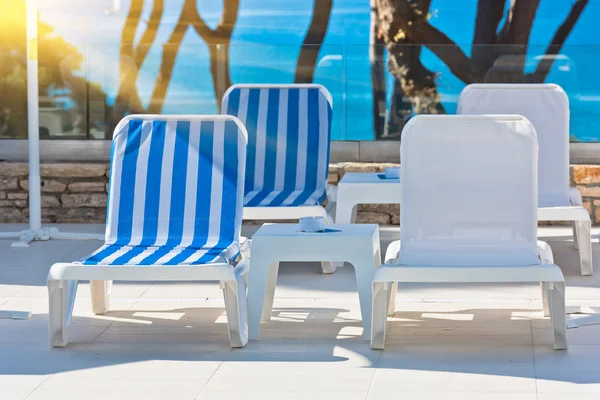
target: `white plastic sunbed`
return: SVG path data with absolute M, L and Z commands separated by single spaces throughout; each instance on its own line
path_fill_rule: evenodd
M 560 268 L 553 263 L 551 251 L 547 244 L 537 241 L 537 162 L 538 146 L 534 128 L 526 118 L 517 115 L 495 116 L 449 116 L 416 116 L 404 127 L 401 145 L 402 170 L 401 217 L 401 242 L 393 242 L 386 255 L 387 262 L 376 270 L 373 285 L 373 305 L 371 347 L 378 350 L 384 347 L 390 298 L 397 282 L 450 283 L 487 283 L 540 282 L 544 293 L 545 311 L 551 315 L 554 334 L 554 349 L 566 349 L 565 282 Z
M 575 187 L 569 187 L 569 124 L 570 114 L 568 97 L 559 85 L 552 84 L 473 84 L 468 86 L 460 93 L 457 114 L 518 114 L 527 117 L 535 127 L 539 143 L 539 199 L 538 221 L 573 221 L 574 244 L 579 250 L 582 275 L 593 275 L 591 236 L 591 220 L 587 209 L 583 206 L 581 194 Z
M 244 126 L 233 116 L 182 116 L 134 115 L 126 118 L 116 127 L 112 150 L 109 198 L 105 244 L 91 255 L 77 262 L 53 264 L 48 277 L 50 340 L 51 346 L 64 347 L 68 342 L 68 327 L 71 320 L 78 281 L 91 280 L 93 313 L 102 314 L 108 311 L 111 280 L 136 281 L 220 281 L 224 294 L 230 341 L 233 347 L 243 347 L 247 342 L 246 279 L 249 260 L 240 253 L 240 237 L 247 135 Z

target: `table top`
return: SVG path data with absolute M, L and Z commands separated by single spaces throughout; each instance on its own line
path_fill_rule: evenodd
M 343 176 L 339 183 L 340 184 L 364 184 L 366 183 L 371 184 L 375 183 L 380 184 L 400 184 L 400 178 L 386 178 L 384 172 L 346 172 Z
M 333 237 L 371 237 L 374 233 L 378 231 L 378 224 L 325 224 L 325 231 L 319 232 L 302 232 L 298 223 L 277 223 L 275 224 L 264 224 L 254 233 L 253 238 L 260 237 L 274 237 L 272 236 L 283 237 L 287 236 L 294 237 L 316 237 L 320 238 Z

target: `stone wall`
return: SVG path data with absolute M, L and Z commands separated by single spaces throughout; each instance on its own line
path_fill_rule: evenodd
M 43 222 L 58 223 L 64 223 L 105 222 L 107 200 L 108 164 L 62 163 L 41 165 L 41 188 L 42 218 Z M 28 165 L 24 163 L 0 163 L 0 222 L 27 222 L 29 213 L 28 204 L 29 187 L 28 174 Z
M 583 198 L 583 204 L 589 211 L 594 225 L 600 225 L 600 165 L 572 165 L 570 168 L 570 185 L 578 188 Z M 399 206 L 394 204 L 385 204 L 383 205 L 360 205 L 358 210 L 357 219 L 360 223 L 399 224 Z M 386 167 L 395 166 L 399 166 L 399 164 L 383 163 L 339 163 L 330 165 L 328 182 L 331 184 L 336 185 L 343 176 L 345 172 L 383 172 Z M 545 223 L 547 224 L 558 225 L 564 224 L 560 222 Z
M 42 217 L 44 222 L 50 223 L 81 222 L 105 223 L 109 164 L 99 163 L 49 163 L 41 165 L 42 191 Z M 28 167 L 26 163 L 14 163 L 0 162 L 0 222 L 26 222 L 28 218 Z M 600 165 L 572 165 L 571 170 L 571 184 L 580 190 L 584 200 L 584 205 L 589 211 L 595 224 L 600 225 Z M 358 215 L 358 222 L 378 223 L 383 225 L 399 223 L 399 205 L 360 205 Z M 329 183 L 336 185 L 346 172 L 382 172 L 385 168 L 396 164 L 372 163 L 338 163 L 330 165 L 329 176 Z

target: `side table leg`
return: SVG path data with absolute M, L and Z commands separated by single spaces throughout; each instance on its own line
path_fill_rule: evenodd
M 340 203 L 339 199 L 336 208 L 336 216 L 335 220 L 336 224 L 345 224 L 354 223 L 356 220 L 356 213 L 357 205 L 353 203 L 349 203 L 342 201 Z
M 371 336 L 372 302 L 372 288 L 375 269 L 370 258 L 368 258 L 358 261 L 353 260 L 352 263 L 354 267 L 361 312 L 361 316 L 363 327 L 363 338 L 366 340 L 370 340 Z
M 270 265 L 268 279 L 265 296 L 265 303 L 263 303 L 261 321 L 269 321 L 271 320 L 273 304 L 274 300 L 274 296 L 278 274 L 279 264 L 278 262 L 275 262 Z
M 257 257 L 258 252 L 254 252 L 248 275 L 248 288 L 247 292 L 248 310 L 248 336 L 249 340 L 258 340 L 259 336 L 261 317 L 263 314 L 263 310 L 265 299 L 269 296 L 267 304 L 270 304 L 268 313 L 270 314 L 272 306 L 274 291 L 274 287 L 276 280 L 278 263 L 274 262 L 270 260 Z M 275 268 L 274 279 L 270 271 Z
M 396 309 L 395 307 L 397 291 L 398 291 L 398 284 L 399 283 L 395 282 L 391 284 L 390 291 L 390 299 L 388 311 L 388 316 L 393 316 L 395 313 Z
M 357 204 L 341 201 L 339 200 L 344 198 L 338 196 L 338 202 L 336 207 L 336 211 L 335 224 L 348 224 L 356 222 L 356 217 L 358 205 Z M 331 268 L 331 272 L 327 272 L 325 268 L 323 268 L 323 273 L 331 273 L 335 272 L 337 268 L 340 268 L 344 266 L 344 262 L 333 262 Z

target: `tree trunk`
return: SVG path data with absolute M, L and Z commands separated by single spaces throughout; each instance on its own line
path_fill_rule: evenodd
M 229 68 L 229 59 L 228 55 L 229 51 L 229 44 L 220 44 L 218 45 L 210 45 L 209 47 L 211 58 L 211 71 L 215 95 L 219 111 L 220 112 L 223 97 L 226 90 L 231 86 L 231 82 Z
M 557 30 L 541 61 L 538 64 L 534 73 L 529 75 L 526 80 L 529 82 L 538 83 L 544 82 L 552 67 L 555 60 L 554 56 L 558 54 L 567 38 L 575 25 L 588 2 L 588 0 L 577 0 L 573 5 L 569 14 L 565 20 Z
M 495 43 L 498 26 L 503 16 L 505 0 L 478 0 L 475 28 L 472 46 L 471 59 L 478 69 L 484 71 L 488 70 L 497 56 L 494 51 L 495 47 L 489 45 Z
M 386 135 L 390 137 L 399 137 L 404 124 L 413 113 L 435 114 L 446 113 L 441 103 L 436 84 L 436 74 L 425 67 L 420 61 L 421 49 L 421 43 L 428 44 L 430 49 L 435 52 L 435 47 L 430 43 L 437 43 L 431 36 L 423 35 L 423 27 L 430 26 L 426 19 L 431 4 L 431 0 L 424 0 L 412 2 L 405 0 L 376 0 L 378 14 L 379 32 L 385 43 L 388 53 L 388 70 L 396 78 L 392 100 L 392 104 L 388 117 Z M 424 38 L 432 39 L 423 42 Z M 414 27 L 420 23 L 421 27 Z M 416 37 L 412 36 L 415 32 Z
M 105 133 L 105 139 L 109 140 L 112 139 L 114 129 L 118 123 L 128 112 L 131 107 L 137 108 L 141 106 L 136 95 L 135 81 L 137 78 L 138 70 L 133 58 L 135 33 L 139 24 L 141 16 L 141 12 L 144 4 L 144 0 L 132 0 L 131 5 L 122 30 L 119 60 L 120 85 Z
M 540 1 L 541 0 L 511 0 L 511 3 L 506 21 L 496 40 L 499 45 L 494 48 L 495 53 L 491 63 L 487 69 L 484 80 L 485 82 L 502 83 L 522 83 L 525 79 L 524 71 L 530 34 Z
M 373 125 L 375 139 L 377 140 L 382 138 L 384 134 L 386 111 L 386 80 L 384 62 L 384 43 L 379 36 L 377 26 L 377 10 L 375 4 L 375 0 L 371 0 L 370 40 L 369 53 L 370 66 L 371 70 Z
M 197 33 L 207 44 L 209 48 L 211 59 L 211 69 L 214 91 L 218 109 L 220 112 L 222 99 L 225 92 L 231 85 L 231 81 L 229 67 L 229 50 L 231 39 L 236 22 L 239 10 L 239 0 L 223 0 L 223 10 L 221 18 L 215 30 L 210 29 L 197 12 L 194 0 L 187 0 L 185 4 L 190 4 L 194 9 L 191 24 Z
M 113 131 L 120 120 L 129 113 L 143 113 L 144 111 L 136 86 L 140 69 L 146 58 L 150 48 L 155 40 L 164 9 L 164 0 L 154 0 L 151 14 L 145 30 L 138 44 L 134 44 L 136 30 L 140 22 L 141 14 L 144 4 L 144 0 L 133 0 L 122 32 L 120 55 L 120 85 L 115 103 L 110 114 L 109 123 L 105 133 L 105 139 L 112 139 Z
M 302 46 L 299 53 L 294 81 L 296 83 L 309 83 L 313 82 L 314 72 L 318 58 L 319 53 L 327 31 L 332 7 L 332 0 L 315 0 L 312 15 L 311 23 L 308 29 Z
M 152 114 L 160 114 L 162 110 L 172 75 L 176 59 L 179 49 L 189 25 L 185 19 L 185 7 L 178 22 L 167 43 L 163 47 L 162 59 L 158 75 L 148 108 L 148 112 Z

